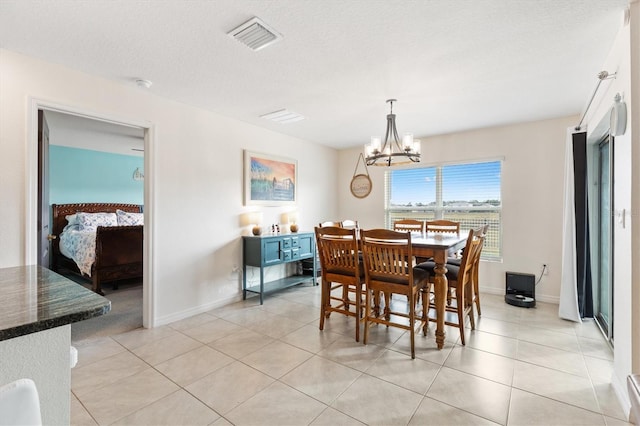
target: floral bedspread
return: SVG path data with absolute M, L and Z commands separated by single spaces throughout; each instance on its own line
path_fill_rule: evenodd
M 62 254 L 74 260 L 81 272 L 91 277 L 91 269 L 95 259 L 96 231 L 65 230 L 60 236 L 60 250 Z

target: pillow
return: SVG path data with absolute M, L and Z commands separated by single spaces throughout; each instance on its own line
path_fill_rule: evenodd
M 74 214 L 70 215 L 66 215 L 65 218 L 70 226 L 77 225 L 78 225 L 78 221 L 77 214 Z
M 144 213 L 137 213 L 127 212 L 117 209 L 116 211 L 117 217 L 117 221 L 119 226 L 125 226 L 144 225 Z
M 96 231 L 98 226 L 117 226 L 117 218 L 116 213 L 91 213 L 77 212 L 77 218 L 79 227 L 79 231 Z

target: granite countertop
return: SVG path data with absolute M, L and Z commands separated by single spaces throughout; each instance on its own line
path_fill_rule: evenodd
M 60 275 L 43 267 L 33 265 L 7 268 L 0 268 L 0 341 L 84 320 L 103 315 L 109 312 L 111 308 L 111 302 L 107 299 Z

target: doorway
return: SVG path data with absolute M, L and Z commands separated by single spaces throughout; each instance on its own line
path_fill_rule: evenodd
M 25 220 L 25 264 L 37 264 L 41 262 L 39 249 L 43 244 L 38 241 L 38 230 L 42 209 L 39 205 L 41 198 L 38 192 L 39 184 L 39 171 L 38 114 L 40 110 L 56 112 L 99 122 L 139 129 L 143 132 L 144 170 L 147 177 L 153 173 L 151 160 L 153 134 L 151 123 L 144 121 L 98 114 L 33 98 L 31 98 L 28 117 L 27 178 L 26 208 L 27 216 Z M 152 250 L 152 224 L 153 218 L 151 185 L 148 179 L 144 179 L 143 186 L 144 192 L 145 234 L 143 245 L 143 253 L 144 259 L 142 293 L 142 325 L 146 328 L 153 327 L 155 321 L 154 308 Z
M 597 322 L 606 338 L 612 343 L 614 338 L 613 333 L 614 311 L 613 300 L 613 258 L 613 207 L 613 187 L 612 183 L 613 169 L 613 145 L 611 136 L 607 135 L 596 145 L 597 169 L 597 214 L 598 220 L 596 245 L 597 243 L 597 270 L 593 289 L 595 316 Z

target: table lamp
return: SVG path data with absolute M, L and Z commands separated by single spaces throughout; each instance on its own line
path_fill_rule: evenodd
M 262 227 L 261 226 L 263 219 L 263 213 L 261 212 L 251 212 L 249 215 L 249 223 L 254 225 L 252 229 L 252 233 L 256 236 L 261 235 L 262 231 Z
M 293 211 L 289 212 L 283 213 L 281 218 L 283 223 L 289 224 L 289 228 L 290 232 L 295 233 L 297 232 L 299 228 L 297 224 L 298 216 L 298 212 L 297 211 Z

